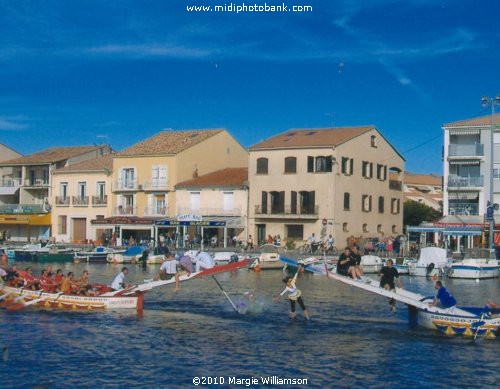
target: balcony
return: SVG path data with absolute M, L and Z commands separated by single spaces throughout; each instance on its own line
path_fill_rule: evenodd
M 473 188 L 482 188 L 484 185 L 484 179 L 483 175 L 477 176 L 471 176 L 465 177 L 454 175 L 448 175 L 448 188 L 450 189 L 457 190 Z
M 58 207 L 69 206 L 70 204 L 70 198 L 67 196 L 56 196 L 56 198 L 55 205 Z
M 10 188 L 14 188 L 22 186 L 21 185 L 21 180 L 20 178 L 17 178 L 13 179 L 8 179 L 0 180 L 0 187 Z
M 118 215 L 125 216 L 135 216 L 137 213 L 137 208 L 133 206 L 118 206 L 113 209 L 113 215 L 118 216 Z
M 89 205 L 89 197 L 87 196 L 82 196 L 84 197 L 78 196 L 73 196 L 72 199 L 72 205 L 76 207 L 85 207 Z
M 158 179 L 152 179 L 154 180 L 149 180 L 144 182 L 143 186 L 143 190 L 148 191 L 167 191 L 167 187 L 168 183 L 166 179 L 162 180 Z
M 25 179 L 24 182 L 24 187 L 31 188 L 48 188 L 49 186 L 49 181 L 47 180 L 42 179 L 38 178 L 40 179 L 35 179 L 33 180 L 29 179 Z
M 42 204 L 4 204 L 0 206 L 0 214 L 14 215 L 15 214 L 33 214 L 46 213 Z
M 187 207 L 180 207 L 176 209 L 176 214 L 193 214 L 203 216 L 241 216 L 241 212 L 242 212 L 240 208 L 225 209 L 222 207 L 219 208 L 215 207 L 206 207 L 200 208 L 195 210 Z
M 114 182 L 114 191 L 137 191 L 138 189 L 137 180 L 133 179 L 120 179 Z
M 95 206 L 107 206 L 107 197 L 106 195 L 104 196 L 92 196 L 92 205 Z
M 402 191 L 402 181 L 394 180 L 390 179 L 389 182 L 389 189 L 392 190 Z
M 317 205 L 310 207 L 294 207 L 293 210 L 291 205 L 284 206 L 284 209 L 273 209 L 272 207 L 268 207 L 267 212 L 263 212 L 262 205 L 255 205 L 255 215 L 259 217 L 274 218 L 278 219 L 279 218 L 312 219 L 317 219 L 319 212 L 319 206 Z
M 470 215 L 479 215 L 479 208 L 478 204 L 464 203 L 450 203 L 449 206 L 449 210 L 448 214 L 451 215 L 467 216 Z
M 145 207 L 145 216 L 166 216 L 167 214 L 167 208 L 158 206 L 157 207 L 153 206 L 151 207 Z
M 449 144 L 448 155 L 449 158 L 461 157 L 465 158 L 478 157 L 484 157 L 484 144 L 472 144 L 468 145 L 462 144 Z

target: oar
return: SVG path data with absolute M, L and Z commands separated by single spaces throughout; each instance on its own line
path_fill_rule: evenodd
M 478 335 L 479 330 L 484 322 L 482 322 L 482 321 L 484 317 L 484 313 L 483 313 L 480 318 L 479 322 L 473 323 L 474 324 L 478 323 L 477 324 L 477 326 L 476 331 L 474 337 L 474 339 L 475 341 Z
M 55 295 L 46 296 L 44 297 L 40 297 L 37 299 L 35 299 L 25 303 L 24 305 L 25 307 L 28 306 L 36 304 L 39 302 L 44 301 L 55 297 L 57 298 L 53 301 L 55 302 L 63 293 L 64 292 L 60 292 Z
M 231 304 L 235 311 L 238 312 L 238 310 L 236 306 L 230 298 L 226 292 L 218 281 L 213 274 L 212 277 L 225 296 Z

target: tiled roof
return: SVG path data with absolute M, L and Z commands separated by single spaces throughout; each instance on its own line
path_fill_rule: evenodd
M 165 130 L 130 147 L 118 154 L 118 156 L 151 155 L 166 154 L 177 154 L 213 136 L 225 130 L 223 129 L 204 129 L 202 130 L 185 130 L 181 131 Z
M 491 114 L 486 116 L 479 117 L 468 119 L 462 120 L 445 124 L 444 123 L 443 127 L 483 127 L 491 125 Z M 500 114 L 494 114 L 494 125 L 500 125 Z
M 70 173 L 75 172 L 93 172 L 97 171 L 110 172 L 112 171 L 113 163 L 113 154 L 108 154 L 101 157 L 95 158 L 77 163 L 54 171 L 54 174 Z
M 4 165 L 14 165 L 37 164 L 44 164 L 53 163 L 66 160 L 98 149 L 103 146 L 75 146 L 73 147 L 55 147 L 47 149 L 37 153 L 26 156 L 5 161 L 0 164 Z
M 184 188 L 195 187 L 199 188 L 206 187 L 232 187 L 241 188 L 248 182 L 248 168 L 227 168 L 222 170 L 217 171 L 183 182 L 177 184 L 175 188 Z
M 348 127 L 331 128 L 319 129 L 291 129 L 283 133 L 265 140 L 250 147 L 249 150 L 254 150 L 276 148 L 293 148 L 322 147 L 335 146 L 339 145 L 371 130 L 375 129 L 375 126 Z
M 404 172 L 404 180 L 405 184 L 424 185 L 437 186 L 442 187 L 442 177 L 437 175 L 431 174 L 415 174 L 408 172 Z

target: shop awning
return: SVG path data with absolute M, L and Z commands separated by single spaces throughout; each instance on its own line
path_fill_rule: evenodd
M 407 232 L 429 233 L 440 232 L 444 231 L 444 227 L 430 226 L 423 227 L 419 226 L 408 226 L 406 230 L 407 230 Z
M 451 165 L 480 165 L 480 161 L 478 160 L 452 160 L 448 162 Z
M 478 236 L 482 235 L 482 229 L 481 227 L 473 226 L 449 226 L 443 231 L 443 235 L 464 236 Z
M 478 128 L 467 128 L 463 129 L 450 129 L 449 132 L 450 135 L 479 135 L 480 133 L 480 129 Z
M 19 189 L 19 187 L 9 186 L 11 187 L 0 187 L 0 195 L 14 195 Z
M 453 200 L 474 200 L 478 199 L 479 195 L 479 192 L 468 192 L 464 191 L 462 192 L 448 192 L 448 199 Z
M 155 225 L 158 227 L 166 227 L 189 226 L 212 227 L 244 228 L 245 227 L 243 223 L 242 218 L 238 216 L 203 216 L 202 220 L 183 220 L 179 221 L 174 219 L 164 219 L 155 221 Z

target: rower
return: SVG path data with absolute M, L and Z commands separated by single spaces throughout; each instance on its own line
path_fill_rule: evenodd
M 128 269 L 127 267 L 123 267 L 121 272 L 116 275 L 113 280 L 110 286 L 115 291 L 126 288 L 125 279 L 125 277 L 128 273 Z

